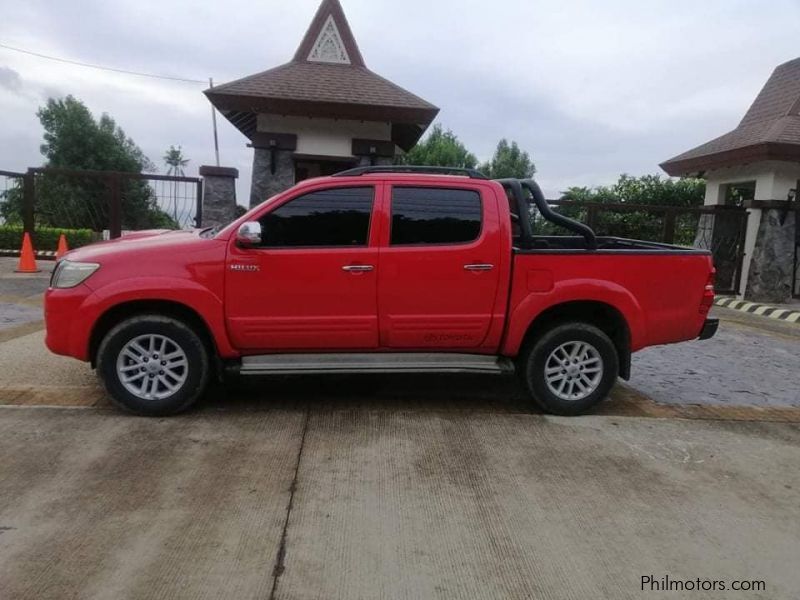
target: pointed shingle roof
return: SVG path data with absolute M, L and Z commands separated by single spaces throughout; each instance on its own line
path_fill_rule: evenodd
M 661 166 L 667 173 L 674 176 L 699 173 L 707 170 L 762 160 L 783 160 L 800 161 L 800 57 L 777 67 L 736 129 L 722 136 L 666 161 Z
M 437 107 L 371 71 L 367 68 L 339 0 L 323 0 L 292 61 L 281 66 L 205 91 L 206 96 L 228 119 L 249 138 L 256 132 L 256 114 L 264 113 L 391 122 L 393 139 L 403 150 L 412 147 L 440 111 Z

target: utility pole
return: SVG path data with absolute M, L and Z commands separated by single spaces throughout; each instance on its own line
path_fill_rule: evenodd
M 216 166 L 219 167 L 220 165 L 218 135 L 217 129 L 216 110 L 212 104 L 211 108 L 213 127 L 214 143 L 216 162 Z M 209 82 L 210 88 L 214 88 L 213 78 L 209 78 Z

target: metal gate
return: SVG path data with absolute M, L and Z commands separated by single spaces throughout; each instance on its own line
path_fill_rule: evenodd
M 12 207 L 12 203 L 17 199 L 21 198 L 23 186 L 24 173 L 0 170 L 0 225 L 14 221 L 15 211 Z
M 794 298 L 800 298 L 800 182 L 798 182 L 798 186 L 794 191 L 794 197 L 793 201 L 795 209 L 794 219 L 795 235 L 795 250 L 794 273 L 793 285 L 792 290 Z
M 150 229 L 175 229 L 199 227 L 202 220 L 202 180 L 198 178 L 159 175 L 155 174 L 46 168 L 32 168 L 23 173 L 0 171 L 0 216 L 5 222 L 22 224 L 25 231 L 35 234 L 37 230 L 45 228 L 78 229 L 117 238 L 127 231 Z
M 749 213 L 746 209 L 740 207 L 721 205 L 703 207 L 714 209 L 703 213 L 698 222 L 697 236 L 693 245 L 700 248 L 709 249 L 712 253 L 717 274 L 715 287 L 718 293 L 725 294 L 740 294 L 744 292 L 742 284 L 742 274 L 744 262 L 744 251 Z

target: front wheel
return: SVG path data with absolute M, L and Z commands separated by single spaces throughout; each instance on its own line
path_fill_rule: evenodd
M 584 412 L 605 398 L 616 380 L 618 372 L 618 355 L 613 343 L 605 333 L 596 327 L 585 323 L 572 322 L 559 325 L 546 332 L 521 355 L 519 369 L 528 390 L 533 398 L 542 409 L 549 413 L 568 416 L 576 415 Z
M 163 416 L 175 414 L 188 409 L 199 397 L 206 387 L 209 377 L 209 353 L 203 341 L 193 329 L 177 319 L 158 315 L 141 315 L 127 319 L 110 330 L 101 343 L 98 352 L 98 372 L 114 404 L 132 413 L 144 416 Z

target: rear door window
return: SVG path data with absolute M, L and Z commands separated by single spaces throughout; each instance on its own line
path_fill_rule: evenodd
M 392 212 L 391 246 L 418 245 L 450 245 L 470 243 L 478 239 L 482 228 L 482 207 L 480 194 L 473 190 L 417 187 L 394 187 L 392 193 Z

